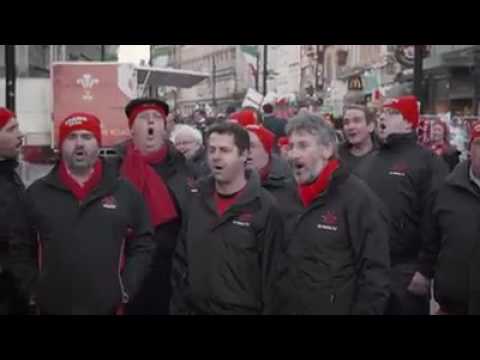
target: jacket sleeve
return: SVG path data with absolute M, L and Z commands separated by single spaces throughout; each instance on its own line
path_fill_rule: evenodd
M 432 154 L 428 173 L 427 174 L 428 178 L 424 182 L 420 193 L 421 199 L 421 204 L 423 204 L 421 226 L 422 243 L 417 260 L 417 271 L 428 278 L 432 278 L 434 262 L 437 255 L 435 253 L 439 251 L 435 234 L 431 232 L 434 231 L 432 213 L 434 200 L 441 186 L 444 182 L 449 172 L 447 164 L 442 159 L 437 157 Z
M 138 292 L 145 277 L 150 268 L 155 248 L 153 240 L 153 232 L 148 211 L 145 203 L 140 193 L 131 187 L 130 207 L 131 211 L 131 233 L 128 237 L 125 244 L 125 266 L 122 275 L 128 298 L 123 301 L 127 302 L 135 297 Z
M 23 297 L 30 300 L 35 298 L 35 287 L 39 269 L 38 258 L 39 252 L 38 241 L 38 219 L 32 197 L 32 193 L 29 189 L 25 195 L 24 199 L 25 203 L 25 227 L 21 232 L 17 232 L 11 241 L 11 266 L 12 272 L 18 284 Z
M 267 216 L 265 225 L 259 235 L 263 244 L 261 269 L 262 273 L 262 292 L 263 314 L 272 314 L 274 306 L 273 296 L 274 290 L 275 270 L 282 254 L 282 245 L 284 241 L 284 224 L 280 212 L 274 202 Z
M 170 305 L 170 314 L 175 315 L 185 315 L 189 313 L 188 299 L 189 289 L 189 277 L 187 255 L 187 250 L 186 237 L 188 225 L 188 220 L 186 216 L 184 216 L 182 227 L 180 231 L 176 249 L 173 256 L 172 265 L 171 281 L 172 287 L 172 295 Z
M 354 256 L 355 269 L 357 273 L 357 287 L 352 310 L 352 314 L 359 315 L 383 315 L 390 293 L 390 284 L 389 275 L 390 267 L 388 215 L 380 200 L 369 188 L 365 187 L 365 196 L 355 198 L 356 206 L 348 205 L 348 214 L 347 218 Z

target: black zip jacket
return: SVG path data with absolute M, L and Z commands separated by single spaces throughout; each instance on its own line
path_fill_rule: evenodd
M 422 223 L 427 210 L 427 205 L 448 173 L 448 167 L 443 161 L 429 150 L 424 148 L 417 144 L 417 137 L 414 133 L 402 135 L 391 135 L 376 153 L 356 168 L 355 172 L 363 179 L 385 204 L 389 211 L 391 219 L 390 230 L 390 246 L 392 266 L 399 264 L 417 264 L 419 271 L 426 276 L 422 261 L 425 244 L 425 240 L 422 236 Z
M 288 245 L 286 253 L 278 262 L 273 295 L 275 302 L 273 313 L 284 314 L 339 315 L 362 314 L 383 314 L 389 295 L 389 276 L 388 219 L 380 201 L 364 182 L 348 172 L 346 168 L 340 167 L 334 174 L 328 188 L 306 210 L 298 199 L 289 206 L 294 206 L 298 212 L 294 220 L 288 222 L 286 235 Z
M 50 174 L 32 184 L 27 191 L 35 228 L 40 246 L 39 253 L 40 269 L 37 273 L 37 259 L 31 257 L 32 249 L 37 248 L 37 237 L 18 243 L 16 261 L 20 268 L 30 268 L 30 272 L 24 279 L 24 288 L 29 289 L 34 295 L 41 312 L 49 314 L 92 314 L 113 314 L 118 306 L 134 298 L 150 265 L 153 250 L 152 231 L 146 206 L 141 196 L 131 184 L 117 177 L 117 170 L 105 163 L 102 181 L 81 204 L 59 179 L 57 165 Z
M 27 239 L 31 236 L 31 228 L 28 216 L 28 206 L 25 194 L 25 188 L 20 178 L 15 171 L 18 165 L 17 160 L 4 160 L 0 162 L 0 308 L 0 314 L 23 314 L 27 313 L 28 296 L 21 288 L 21 284 L 14 270 L 14 260 L 16 244 Z
M 426 219 L 428 246 L 424 262 L 428 265 L 429 275 L 433 275 L 433 269 L 435 269 L 435 297 L 438 303 L 447 311 L 480 315 L 480 189 L 469 177 L 470 162 L 463 162 L 457 166 L 453 173 L 449 176 L 441 187 L 432 203 L 429 215 Z
M 171 306 L 171 314 L 261 314 L 266 312 L 270 302 L 270 285 L 274 257 L 283 233 L 282 220 L 270 194 L 261 188 L 259 178 L 255 172 L 250 172 L 247 185 L 234 204 L 223 216 L 219 217 L 214 201 L 215 186 L 213 178 L 206 179 L 199 184 L 198 192 L 192 193 L 188 219 L 184 224 L 174 258 L 172 275 L 173 291 Z

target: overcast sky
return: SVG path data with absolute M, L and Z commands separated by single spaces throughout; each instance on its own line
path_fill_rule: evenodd
M 149 59 L 149 45 L 121 45 L 119 51 L 119 62 L 132 62 L 138 64 L 142 58 L 148 63 Z

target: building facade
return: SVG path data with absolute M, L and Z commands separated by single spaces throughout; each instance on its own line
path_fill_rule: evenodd
M 480 45 L 430 45 L 430 54 L 424 61 L 424 86 L 425 112 L 434 113 L 441 113 L 450 112 L 455 115 L 466 116 L 479 115 L 480 89 Z
M 212 74 L 209 79 L 190 89 L 179 89 L 177 93 L 176 106 L 184 115 L 190 115 L 197 107 L 208 107 L 215 108 L 220 112 L 224 111 L 227 106 L 232 105 L 240 106 L 245 96 L 247 89 L 255 86 L 255 80 L 242 54 L 240 45 L 176 45 L 174 50 L 171 54 L 171 66 L 177 68 L 196 71 L 206 72 Z

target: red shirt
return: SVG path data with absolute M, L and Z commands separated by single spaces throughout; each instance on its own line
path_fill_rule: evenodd
M 214 199 L 217 210 L 217 212 L 219 216 L 223 216 L 228 209 L 233 205 L 240 194 L 242 193 L 243 189 L 242 190 L 236 193 L 229 195 L 224 195 L 220 194 L 216 191 L 214 195 Z

